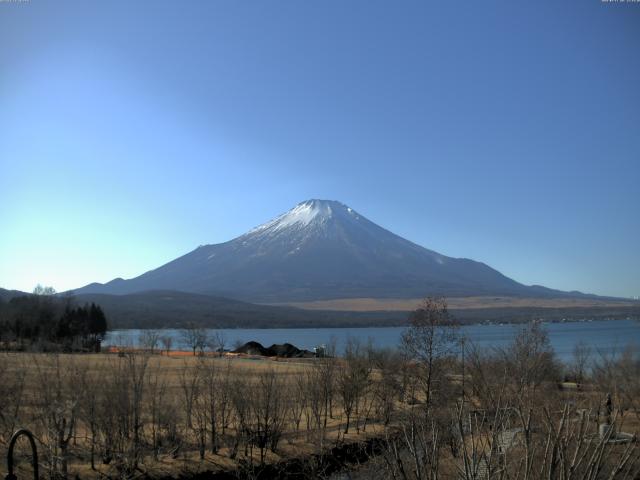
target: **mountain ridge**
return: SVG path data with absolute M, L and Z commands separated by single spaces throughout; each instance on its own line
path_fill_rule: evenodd
M 312 199 L 300 203 L 288 211 L 227 242 L 204 245 L 159 267 L 128 280 L 117 278 L 104 284 L 93 283 L 77 289 L 75 293 L 127 294 L 151 290 L 172 290 L 234 298 L 245 301 L 262 303 L 321 300 L 356 297 L 389 298 L 410 298 L 434 295 L 453 297 L 487 295 L 524 296 L 579 296 L 584 294 L 558 291 L 539 286 L 527 286 L 509 278 L 484 263 L 465 258 L 448 257 L 403 238 L 372 222 L 350 207 L 337 201 Z

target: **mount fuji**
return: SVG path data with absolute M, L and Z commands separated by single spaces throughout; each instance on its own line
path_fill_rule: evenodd
M 78 294 L 96 293 L 120 295 L 152 290 L 170 290 L 230 297 L 253 302 L 270 303 L 355 298 L 415 298 L 427 295 L 440 295 L 452 297 L 497 295 L 504 296 L 551 297 L 576 296 L 577 292 L 567 293 L 536 286 L 524 286 L 483 263 L 463 258 L 452 258 L 415 244 L 375 224 L 351 208 L 337 201 L 308 200 L 270 221 L 228 242 L 202 246 L 160 267 L 128 280 L 116 279 L 104 284 L 93 283 L 77 290 Z

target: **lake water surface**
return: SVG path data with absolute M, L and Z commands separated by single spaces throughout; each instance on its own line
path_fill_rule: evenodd
M 275 343 L 291 343 L 299 348 L 311 350 L 316 346 L 329 343 L 330 339 L 335 338 L 338 352 L 342 352 L 348 337 L 355 337 L 366 343 L 370 338 L 376 347 L 394 348 L 398 346 L 404 327 L 373 327 L 369 328 L 302 328 L 280 329 L 219 329 L 210 331 L 223 333 L 226 343 L 226 348 L 231 348 L 239 342 L 257 341 L 267 347 Z M 573 348 L 579 342 L 583 342 L 591 346 L 595 354 L 619 351 L 631 342 L 640 346 L 640 321 L 633 320 L 593 321 L 557 323 L 548 323 L 543 326 L 548 332 L 551 343 L 559 358 L 564 361 L 571 360 Z M 509 343 L 523 325 L 505 324 L 503 325 L 470 325 L 461 327 L 461 331 L 470 341 L 479 346 L 501 347 Z M 110 331 L 104 343 L 108 345 L 137 346 L 143 330 L 130 329 Z M 161 335 L 170 335 L 173 339 L 173 349 L 186 349 L 180 330 L 167 329 L 161 331 Z

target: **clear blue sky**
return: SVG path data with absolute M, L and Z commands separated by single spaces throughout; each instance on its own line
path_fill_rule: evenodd
M 340 200 L 391 231 L 441 253 L 483 261 L 522 283 L 620 296 L 640 296 L 640 3 L 608 4 L 595 0 L 521 2 L 331 1 L 32 1 L 0 2 L 0 287 L 30 290 L 39 282 L 63 290 L 115 277 L 133 277 L 206 243 L 224 242 L 311 197 Z

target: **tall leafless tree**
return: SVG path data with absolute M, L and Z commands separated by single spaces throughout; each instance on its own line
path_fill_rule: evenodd
M 425 399 L 425 404 L 428 409 L 433 402 L 434 392 L 437 393 L 440 383 L 445 381 L 441 365 L 442 360 L 454 353 L 456 348 L 457 328 L 452 318 L 448 312 L 446 301 L 442 298 L 426 298 L 410 316 L 410 325 L 402 337 L 403 345 L 409 357 L 416 362 L 420 370 L 419 377 Z

